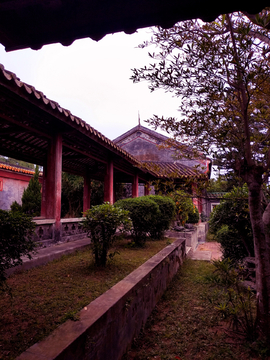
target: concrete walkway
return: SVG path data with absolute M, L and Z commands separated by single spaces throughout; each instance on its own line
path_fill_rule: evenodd
M 199 244 L 195 251 L 190 252 L 188 256 L 190 258 L 193 260 L 204 260 L 206 261 L 219 260 L 222 258 L 222 254 L 220 246 L 220 244 L 216 242 L 204 242 L 206 243 Z

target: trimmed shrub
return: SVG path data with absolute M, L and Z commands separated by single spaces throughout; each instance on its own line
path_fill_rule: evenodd
M 136 245 L 143 246 L 145 243 L 147 235 L 150 233 L 153 225 L 156 221 L 156 219 L 160 212 L 159 208 L 156 202 L 152 200 L 148 197 L 144 196 L 145 197 L 131 198 L 119 200 L 114 205 L 126 210 L 128 209 L 130 217 L 132 221 L 133 227 L 132 231 Z
M 21 256 L 26 255 L 31 259 L 31 252 L 35 249 L 36 245 L 33 239 L 35 225 L 31 218 L 25 214 L 21 213 L 18 211 L 8 211 L 0 210 L 0 287 L 3 287 L 6 279 L 5 271 L 9 268 L 17 266 L 22 264 Z
M 198 209 L 197 208 L 193 203 L 193 210 L 190 209 L 189 213 L 188 211 L 188 216 L 187 223 L 194 224 L 198 223 L 200 218 Z
M 174 201 L 169 197 L 157 195 L 149 195 L 145 197 L 152 200 L 159 206 L 159 211 L 152 225 L 150 232 L 151 237 L 154 239 L 161 239 L 164 235 L 165 230 L 168 230 L 170 226 L 171 222 L 174 218 L 176 213 L 176 207 Z
M 105 266 L 107 261 L 108 252 L 115 238 L 115 234 L 118 227 L 122 226 L 123 230 L 128 230 L 131 226 L 131 222 L 128 215 L 128 211 L 126 211 L 109 203 L 103 203 L 105 204 L 94 206 L 88 210 L 84 213 L 85 217 L 83 224 L 84 229 L 88 232 L 88 236 L 91 238 L 91 242 L 93 247 L 93 253 L 95 260 L 95 264 L 98 266 Z

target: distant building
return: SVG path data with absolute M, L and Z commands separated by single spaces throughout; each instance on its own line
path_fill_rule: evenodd
M 21 200 L 23 193 L 24 189 L 27 187 L 30 180 L 34 175 L 35 171 L 20 167 L 12 165 L 4 164 L 0 163 L 0 209 L 5 210 L 10 210 L 11 204 L 15 201 L 21 204 Z M 40 178 L 40 182 L 42 181 Z
M 210 177 L 211 167 L 211 160 L 205 157 L 192 158 L 191 153 L 188 149 L 182 151 L 173 147 L 165 146 L 169 138 L 152 130 L 142 126 L 140 124 L 115 139 L 114 140 L 115 143 L 140 161 L 150 170 L 156 173 L 158 179 L 173 179 L 176 184 L 190 179 L 194 190 L 200 178 Z M 201 199 L 193 199 L 198 209 L 201 214 L 203 205 Z M 182 145 L 179 143 L 180 149 Z
M 204 200 L 205 205 L 204 208 L 204 212 L 208 219 L 215 207 L 219 205 L 223 197 L 226 193 L 227 192 L 208 192 Z

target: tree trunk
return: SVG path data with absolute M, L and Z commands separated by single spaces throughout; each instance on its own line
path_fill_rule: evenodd
M 270 229 L 270 204 L 268 205 L 263 213 L 261 200 L 262 172 L 260 169 L 254 167 L 249 173 L 247 177 L 247 180 L 249 192 L 249 200 L 250 216 L 253 232 L 254 248 L 256 264 L 256 279 L 257 301 L 257 324 L 259 335 L 262 338 L 266 339 L 269 344 L 270 340 L 270 235 L 269 237 Z

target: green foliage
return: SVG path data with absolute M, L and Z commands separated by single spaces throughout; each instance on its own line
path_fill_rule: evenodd
M 229 182 L 228 182 L 224 176 L 220 176 L 216 179 L 210 179 L 207 188 L 207 192 L 226 192 L 230 190 L 232 189 L 228 189 L 230 186 Z
M 199 212 L 196 206 L 193 203 L 193 208 L 192 210 L 188 212 L 188 218 L 187 222 L 193 224 L 194 224 L 198 223 L 200 219 Z
M 12 165 L 25 168 L 32 170 L 34 170 L 35 167 L 34 164 L 30 163 L 15 159 L 9 157 L 5 157 L 1 155 L 0 156 L 0 162 L 6 164 Z
M 267 151 L 269 144 L 268 119 L 270 111 L 269 104 L 269 88 L 270 76 L 269 59 L 266 55 L 269 47 L 269 31 L 254 24 L 241 12 L 218 17 L 214 22 L 204 23 L 200 20 L 192 20 L 181 22 L 169 29 L 154 28 L 152 40 L 140 46 L 155 46 L 154 53 L 149 52 L 151 63 L 139 69 L 133 69 L 132 81 L 137 82 L 145 80 L 149 83 L 150 90 L 163 89 L 167 92 L 171 92 L 180 99 L 179 104 L 181 119 L 160 117 L 156 115 L 147 121 L 156 128 L 159 127 L 171 134 L 174 139 L 180 138 L 182 142 L 192 146 L 197 152 L 201 151 L 213 156 L 220 166 L 236 170 L 241 177 L 246 172 L 245 161 L 249 161 L 252 154 L 256 164 L 261 164 L 268 171 L 267 162 L 268 158 Z
M 119 228 L 121 225 L 123 230 L 127 230 L 131 227 L 131 222 L 128 215 L 128 211 L 126 211 L 109 203 L 103 203 L 105 204 L 94 206 L 88 210 L 84 213 L 85 217 L 83 224 L 84 229 L 88 232 L 88 236 L 91 238 L 91 242 L 93 247 L 93 252 L 95 260 L 95 264 L 98 266 L 105 266 L 107 261 L 108 252 L 114 240 L 114 236 L 118 227 Z
M 22 211 L 26 214 L 33 216 L 40 216 L 41 208 L 41 185 L 39 182 L 39 168 L 40 167 L 36 166 L 34 176 L 30 181 L 27 188 L 24 190 L 22 198 Z
M 91 206 L 99 205 L 103 203 L 104 201 L 104 183 L 100 181 L 94 180 L 92 180 L 91 183 Z
M 159 208 L 159 212 L 158 212 L 154 222 L 152 224 L 152 229 L 150 230 L 150 234 L 153 239 L 161 239 L 164 235 L 165 230 L 169 229 L 171 223 L 175 216 L 176 208 L 174 201 L 169 197 L 162 196 L 158 195 L 149 195 L 145 197 L 152 200 L 158 205 Z
M 246 184 L 242 187 L 236 187 L 230 192 L 226 194 L 220 204 L 221 205 L 216 206 L 211 215 L 209 224 L 210 230 L 216 237 L 222 246 L 223 256 L 236 262 L 242 259 L 246 256 L 254 256 L 253 237 L 249 213 L 248 198 L 248 190 Z
M 226 259 L 222 261 L 217 260 L 213 262 L 215 269 L 213 279 L 215 284 L 223 288 L 222 295 L 224 300 L 220 303 L 217 304 L 216 308 L 223 318 L 229 319 L 229 325 L 233 331 L 242 332 L 250 341 L 254 341 L 256 337 L 256 313 L 255 300 L 254 302 L 255 295 L 250 289 L 243 286 L 244 274 L 245 272 L 243 268 L 239 266 L 234 268 L 230 259 Z M 225 293 L 225 300 L 224 298 Z
M 35 248 L 35 244 L 32 238 L 35 227 L 35 225 L 30 217 L 25 214 L 15 211 L 15 212 L 0 210 L 0 287 L 3 287 L 6 279 L 5 271 L 9 268 L 22 264 L 21 256 L 26 255 L 31 258 L 30 252 L 32 252 Z
M 22 212 L 22 206 L 16 201 L 15 201 L 11 204 L 10 209 L 12 212 Z
M 147 196 L 143 196 L 143 197 L 123 199 L 116 202 L 115 205 L 125 210 L 128 210 L 133 226 L 132 231 L 134 238 L 134 240 L 137 246 L 143 246 L 146 240 L 147 234 L 151 232 L 153 228 L 153 224 L 155 224 L 156 220 L 160 213 L 159 207 L 156 202 Z
M 239 238 L 237 231 L 236 230 L 231 228 L 227 225 L 222 225 L 215 235 L 216 239 L 220 242 L 223 256 L 226 259 L 231 259 L 233 263 L 236 263 L 240 261 L 245 257 L 248 255 L 248 254 L 243 242 Z
M 83 177 L 63 172 L 62 175 L 62 184 L 61 207 L 61 217 L 66 217 L 70 218 L 77 217 L 81 217 L 83 209 L 83 199 L 84 185 L 84 181 Z M 91 206 L 99 205 L 103 203 L 104 199 L 104 189 L 103 182 L 92 180 L 91 183 L 91 201 L 90 199 Z
M 71 217 L 69 218 L 77 217 L 81 217 L 83 209 L 83 198 L 84 180 L 82 177 L 75 175 L 63 172 L 62 175 L 62 183 L 61 206 L 61 217 Z
M 190 214 L 192 218 L 192 214 L 194 211 L 194 205 L 192 201 L 192 199 L 190 195 L 181 190 L 177 190 L 169 194 L 169 195 L 173 200 L 175 203 L 176 207 L 176 211 L 177 221 L 182 225 L 184 225 L 187 221 L 189 217 L 189 213 Z

